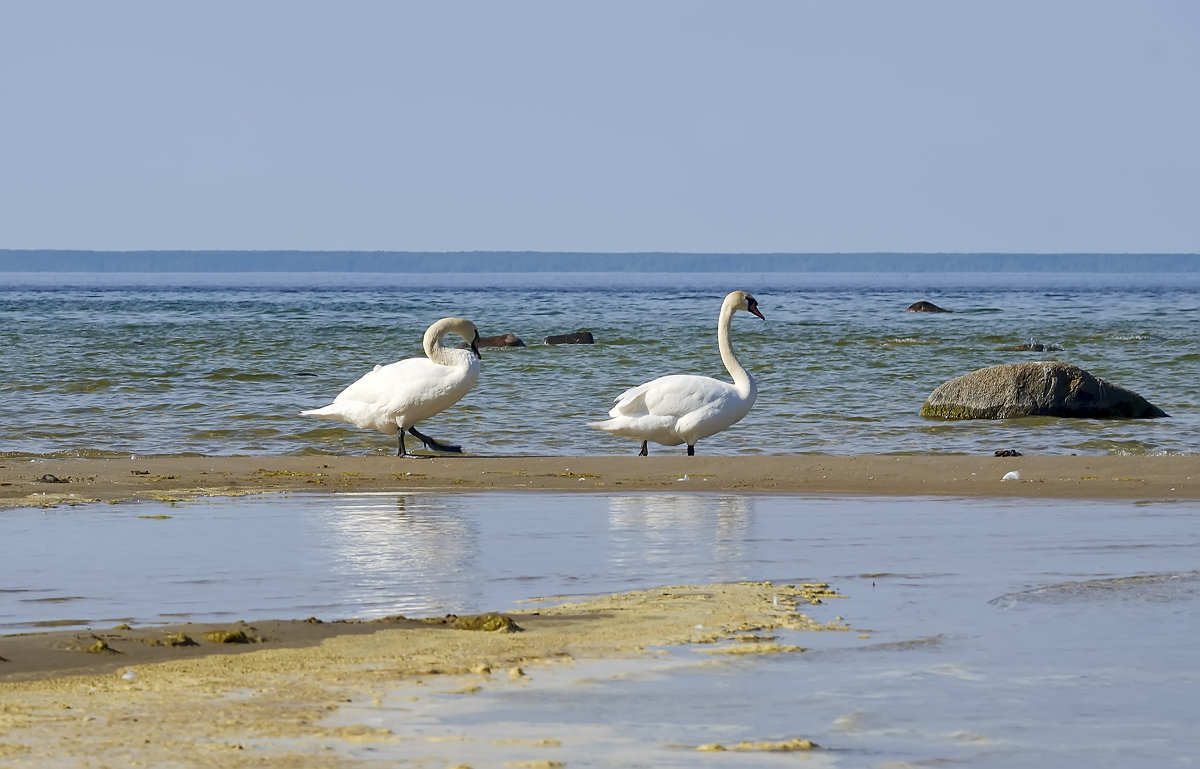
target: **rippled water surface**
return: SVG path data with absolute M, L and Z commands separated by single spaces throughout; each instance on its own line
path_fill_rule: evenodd
M 617 494 L 499 493 L 479 494 L 357 494 L 8 510 L 0 518 L 0 633 L 77 620 L 75 626 L 272 617 L 418 615 L 507 609 L 523 599 L 730 580 L 827 581 L 844 597 L 810 609 L 815 620 L 844 616 L 852 632 L 782 633 L 778 641 L 805 646 L 805 653 L 715 661 L 702 647 L 675 647 L 651 661 L 531 669 L 527 685 L 490 687 L 465 697 L 425 687 L 415 705 L 412 690 L 380 684 L 381 700 L 346 704 L 337 718 L 395 731 L 401 742 L 363 746 L 362 759 L 413 759 L 415 749 L 433 765 L 505 765 L 497 761 L 563 761 L 569 766 L 764 766 L 881 767 L 885 766 L 1068 767 L 1190 766 L 1200 751 L 1194 716 L 1200 704 L 1200 572 L 1200 505 L 1194 502 L 1122 502 L 638 493 Z M 814 739 L 823 749 L 813 754 L 700 754 L 677 746 L 795 738 Z M 550 736 L 561 746 L 524 748 Z
M 759 382 L 759 402 L 737 427 L 701 443 L 702 454 L 991 452 L 998 447 L 1057 454 L 1195 452 L 1200 444 L 1200 275 L 933 275 L 731 274 L 339 275 L 338 274 L 0 275 L 0 456 L 206 454 L 390 453 L 394 439 L 348 426 L 298 416 L 299 410 L 319 406 L 376 364 L 420 354 L 424 328 L 440 317 L 457 314 L 474 320 L 484 335 L 514 332 L 529 345 L 523 348 L 485 349 L 480 383 L 460 404 L 425 423 L 424 431 L 481 455 L 630 453 L 636 444 L 589 429 L 624 388 L 666 373 L 695 373 L 726 378 L 715 346 L 716 315 L 723 295 L 736 287 L 754 292 L 768 321 L 739 313 L 732 330 L 737 352 Z M 1138 392 L 1172 415 L 1170 419 L 1109 421 L 1038 419 L 953 423 L 919 418 L 920 405 L 937 384 L 984 366 L 1048 358 L 1064 360 Z M 545 335 L 591 329 L 595 346 L 547 346 Z M 923 298 L 955 311 L 950 314 L 904 313 L 908 305 Z M 1041 353 L 1001 350 L 1032 341 L 1063 349 Z

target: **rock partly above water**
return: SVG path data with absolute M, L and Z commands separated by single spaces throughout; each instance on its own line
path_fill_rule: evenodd
M 476 346 L 480 348 L 487 347 L 525 347 L 526 345 L 520 337 L 512 333 L 481 337 L 476 342 Z M 468 342 L 462 342 L 457 345 L 461 350 L 469 347 Z
M 1150 403 L 1137 393 L 1099 378 L 1076 366 L 1056 361 L 1042 361 L 987 367 L 947 381 L 932 392 L 921 408 L 921 416 L 949 419 L 998 419 L 1034 416 L 1089 418 L 1153 418 L 1169 416 L 1163 410 Z
M 550 345 L 573 344 L 594 344 L 594 337 L 590 331 L 578 331 L 573 333 L 546 336 L 543 341 L 544 344 Z
M 922 300 L 910 305 L 905 311 L 908 312 L 947 313 L 953 312 L 928 301 Z

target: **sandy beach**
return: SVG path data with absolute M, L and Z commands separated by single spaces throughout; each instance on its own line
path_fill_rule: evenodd
M 359 457 L 314 455 L 279 457 L 176 457 L 113 459 L 0 460 L 0 507 L 182 499 L 210 496 L 289 492 L 387 491 L 512 491 L 565 490 L 610 492 L 660 490 L 812 494 L 1006 496 L 1064 498 L 1200 498 L 1200 456 L 1017 456 L 919 455 L 667 456 L 459 457 Z M 1012 471 L 1020 478 L 1003 480 Z
M 330 622 L 255 618 L 244 624 L 93 628 L 87 632 L 55 631 L 0 636 L 0 761 L 10 766 L 89 765 L 355 766 L 365 764 L 356 747 L 402 740 L 390 731 L 328 718 L 344 704 L 378 701 L 382 687 L 401 685 L 467 693 L 485 688 L 522 686 L 540 667 L 587 659 L 645 656 L 649 647 L 749 638 L 748 650 L 785 654 L 768 641 L 772 627 L 846 630 L 823 605 L 833 599 L 822 586 L 752 584 L 662 587 L 544 609 L 493 615 Z M 1149 500 L 1200 498 L 1200 457 L 993 456 L 532 457 L 206 457 L 0 461 L 0 507 L 61 506 L 98 502 L 181 501 L 224 495 L 370 491 L 426 491 L 732 492 L 828 495 L 983 496 Z M 765 750 L 795 749 L 794 743 L 756 746 Z
M 812 620 L 806 612 L 838 597 L 825 585 L 740 584 L 666 587 L 527 611 L 419 620 L 392 618 L 371 622 L 270 622 L 228 626 L 186 625 L 148 629 L 117 628 L 89 633 L 44 633 L 0 638 L 0 762 L 7 766 L 78 765 L 101 766 L 362 766 L 348 754 L 364 744 L 403 742 L 395 732 L 362 724 L 327 725 L 321 722 L 344 704 L 379 705 L 385 692 L 407 685 L 409 703 L 438 694 L 468 697 L 481 690 L 525 686 L 548 666 L 562 666 L 593 658 L 644 658 L 656 655 L 649 647 L 741 641 L 732 648 L 713 646 L 714 654 L 788 654 L 803 649 L 773 642 L 772 629 L 847 632 L 840 620 Z M 801 735 L 787 741 L 740 747 L 757 750 L 808 749 Z M 504 765 L 549 767 L 563 764 L 547 761 Z M 548 733 L 539 746 L 559 747 L 560 741 Z M 488 752 L 503 756 L 502 740 Z M 724 746 L 705 744 L 693 748 L 714 750 Z

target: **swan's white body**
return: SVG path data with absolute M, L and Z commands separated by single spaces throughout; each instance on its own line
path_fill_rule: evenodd
M 615 406 L 609 411 L 610 419 L 589 424 L 613 434 L 643 440 L 642 454 L 646 453 L 646 441 L 671 446 L 687 443 L 689 455 L 693 454 L 695 442 L 731 426 L 747 415 L 756 400 L 757 391 L 754 379 L 739 362 L 732 350 L 730 332 L 733 315 L 738 310 L 748 311 L 762 318 L 755 299 L 742 290 L 728 294 L 722 305 L 718 322 L 718 343 L 722 360 L 733 380 L 731 384 L 712 378 L 694 375 L 667 375 L 627 390 L 615 399 Z
M 386 434 L 399 434 L 400 454 L 404 454 L 403 433 L 422 421 L 454 405 L 472 389 L 479 376 L 480 358 L 476 345 L 478 333 L 473 323 L 461 318 L 444 318 L 431 325 L 424 335 L 423 344 L 426 358 L 409 358 L 375 368 L 347 387 L 327 407 L 299 412 L 304 415 L 347 422 L 362 428 L 374 429 Z M 442 344 L 447 333 L 454 333 L 471 343 L 469 349 L 455 349 Z

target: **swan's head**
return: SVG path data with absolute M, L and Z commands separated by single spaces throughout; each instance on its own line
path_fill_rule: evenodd
M 741 310 L 746 311 L 760 318 L 765 320 L 765 318 L 758 308 L 758 302 L 750 293 L 743 291 L 734 291 L 727 296 L 725 302 L 732 305 L 734 310 Z
M 430 349 L 431 344 L 440 344 L 444 336 L 451 333 L 461 337 L 468 343 L 471 354 L 476 358 L 482 358 L 478 348 L 478 343 L 480 336 L 476 326 L 469 320 L 462 318 L 451 317 L 442 319 L 429 328 L 426 334 L 426 350 Z
M 482 357 L 478 348 L 478 344 L 480 336 L 476 326 L 471 322 L 464 319 L 460 319 L 462 325 L 453 330 L 465 340 L 469 342 L 469 348 L 473 356 L 478 359 Z

